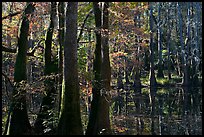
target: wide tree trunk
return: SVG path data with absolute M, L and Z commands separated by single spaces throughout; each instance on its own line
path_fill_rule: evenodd
M 110 86 L 111 74 L 110 61 L 109 57 L 108 36 L 108 11 L 109 3 L 107 2 L 104 3 L 102 20 L 103 18 L 103 24 L 101 22 L 101 11 L 98 2 L 93 2 L 96 26 L 97 30 L 96 35 L 96 40 L 95 57 L 94 61 L 93 70 L 95 75 L 92 92 L 93 92 L 93 99 L 91 103 L 91 110 L 89 118 L 89 122 L 87 128 L 86 134 L 89 135 L 110 134 L 111 134 L 110 123 L 109 113 L 110 99 L 109 92 L 111 88 Z M 104 35 L 103 39 L 102 37 L 101 39 L 101 30 L 102 24 L 103 25 Z
M 65 38 L 66 36 L 64 47 L 64 65 L 63 72 L 64 76 L 63 79 L 62 100 L 60 116 L 59 124 L 58 125 L 58 134 L 61 135 L 78 135 L 83 134 L 81 119 L 80 108 L 80 101 L 79 86 L 77 60 L 77 20 L 78 2 L 68 2 L 67 6 L 66 17 L 66 33 Z
M 26 82 L 27 78 L 26 69 L 26 62 L 27 58 L 26 58 L 28 46 L 29 23 L 29 16 L 34 10 L 34 6 L 30 3 L 28 3 L 27 6 L 24 11 L 22 17 L 22 21 L 20 25 L 19 34 L 18 44 L 17 47 L 18 47 L 16 61 L 14 71 L 14 82 L 16 82 L 15 88 L 13 92 L 13 97 L 11 109 L 10 121 L 8 129 L 8 135 L 17 135 L 30 134 L 31 126 L 29 122 L 27 111 L 26 98 L 26 89 L 19 87 L 21 86 L 25 87 Z

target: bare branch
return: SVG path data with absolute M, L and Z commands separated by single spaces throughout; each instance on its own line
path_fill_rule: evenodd
M 18 11 L 14 13 L 12 13 L 3 17 L 2 16 L 2 20 L 9 18 L 7 17 L 12 17 L 17 15 L 21 13 L 22 13 L 22 11 Z
M 41 42 L 45 40 L 43 39 L 42 39 L 35 45 L 37 46 L 33 46 L 35 47 L 31 50 L 32 51 L 26 54 L 29 56 L 34 56 L 34 51 L 35 53 L 36 49 L 40 47 L 40 48 L 44 49 L 44 47 L 40 45 Z M 2 51 L 12 53 L 16 53 L 17 50 L 15 49 L 8 48 L 2 45 Z
M 90 15 L 93 11 L 92 8 L 86 16 L 86 18 L 85 18 L 81 28 L 81 30 L 77 40 L 77 42 L 78 44 L 80 40 L 83 33 L 83 31 L 86 21 Z
M 2 76 L 4 76 L 4 78 L 8 81 L 10 85 L 14 88 L 14 86 L 10 79 L 9 78 L 6 74 L 2 72 Z

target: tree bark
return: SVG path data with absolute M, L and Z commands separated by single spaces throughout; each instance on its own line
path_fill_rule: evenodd
M 64 9 L 65 7 L 64 2 L 59 2 L 58 6 L 59 24 L 59 42 L 60 48 L 58 50 L 58 57 L 59 55 L 58 62 L 58 71 L 59 77 L 58 81 L 59 93 L 59 106 L 58 110 L 60 113 L 61 105 L 61 101 L 62 89 L 62 85 L 63 75 L 62 77 L 63 69 L 63 54 L 64 40 L 65 24 L 64 26 L 65 20 L 65 9 Z
M 98 131 L 99 131 L 98 127 L 98 123 L 99 107 L 100 91 L 102 86 L 101 83 L 101 65 L 102 61 L 101 48 L 101 11 L 98 2 L 93 2 L 93 6 L 95 18 L 96 30 L 96 45 L 94 54 L 95 56 L 93 64 L 94 79 L 92 91 L 93 95 L 93 99 L 91 103 L 91 109 L 89 117 L 88 126 L 87 125 L 86 135 L 95 135 L 99 134 Z
M 38 134 L 44 134 L 45 132 L 44 130 L 49 127 L 51 130 L 52 132 L 53 128 L 52 125 L 46 124 L 46 125 L 42 123 L 46 120 L 47 122 L 48 120 L 53 114 L 53 112 L 50 112 L 54 107 L 55 98 L 56 90 L 54 86 L 54 82 L 53 78 L 47 78 L 44 83 L 45 87 L 45 90 L 46 94 L 42 101 L 41 107 L 34 125 L 35 129 L 35 130 L 37 133 Z M 48 76 L 52 73 L 54 73 L 53 64 L 51 60 L 51 55 L 52 39 L 54 28 L 54 18 L 56 15 L 56 2 L 51 2 L 51 9 L 50 24 L 46 35 L 45 46 L 45 54 L 44 52 L 45 64 L 44 73 L 47 77 Z M 46 134 L 48 134 L 47 132 Z
M 103 31 L 104 33 L 102 39 L 102 62 L 101 71 L 102 85 L 104 93 L 102 93 L 100 105 L 101 108 L 99 114 L 99 122 L 100 126 L 99 131 L 102 130 L 102 132 L 101 134 L 105 135 L 109 135 L 111 134 L 110 117 L 109 119 L 110 113 L 109 115 L 110 99 L 110 92 L 111 88 L 110 84 L 111 80 L 111 71 L 109 53 L 109 43 L 108 45 L 109 37 L 109 12 L 108 10 L 109 6 L 109 2 L 104 2 L 103 12 L 102 16 L 103 22 Z
M 161 34 L 161 30 L 162 32 L 161 26 L 159 23 L 158 26 L 159 24 L 158 29 L 158 51 L 159 55 L 158 70 L 157 77 L 160 78 L 164 78 L 163 69 L 162 53 L 162 44 L 161 37 L 162 39 Z M 159 2 L 158 9 L 158 22 L 161 22 L 161 15 L 160 11 L 161 7 L 161 2 Z
M 96 27 L 99 31 L 97 32 L 96 33 L 96 43 L 95 56 L 93 70 L 95 73 L 95 77 L 93 85 L 93 99 L 91 103 L 91 112 L 89 117 L 89 121 L 86 133 L 88 135 L 106 135 L 111 134 L 110 120 L 109 115 L 110 97 L 110 93 L 111 85 L 110 87 L 111 75 L 111 71 L 109 55 L 108 37 L 109 29 L 109 24 L 108 26 L 109 20 L 109 14 L 108 10 L 109 4 L 108 2 L 104 2 L 104 4 L 102 7 L 102 15 L 100 9 L 98 1 L 93 3 L 95 17 Z M 101 26 L 103 30 L 102 37 L 101 34 L 101 29 L 100 31 Z M 102 18 L 102 23 L 101 21 Z
M 20 90 L 19 86 L 22 85 L 20 86 L 25 86 L 27 78 L 26 71 L 26 62 L 27 58 L 26 57 L 28 46 L 28 42 L 29 24 L 29 20 L 28 16 L 34 11 L 34 6 L 30 3 L 28 1 L 27 6 L 24 11 L 22 17 L 22 21 L 20 26 L 19 33 L 18 45 L 16 61 L 14 71 L 14 82 L 16 82 L 15 88 L 13 92 L 13 96 L 11 110 L 11 117 L 8 130 L 8 134 L 11 135 L 18 135 L 29 134 L 31 129 L 31 125 L 30 125 L 27 112 L 26 97 L 26 90 L 21 88 Z M 25 82 L 25 83 L 23 82 L 24 80 Z
M 150 17 L 149 21 L 150 25 L 150 45 L 149 49 L 150 53 L 150 86 L 156 86 L 157 84 L 155 76 L 154 65 L 154 57 L 153 42 L 153 13 L 152 4 L 153 3 L 149 2 Z
M 185 57 L 186 51 L 184 46 L 183 33 L 183 23 L 182 18 L 181 7 L 180 3 L 177 3 L 178 13 L 179 23 L 180 35 L 181 51 L 181 57 L 182 71 L 182 75 L 183 73 L 182 78 L 182 85 L 184 86 L 188 86 L 189 82 L 188 84 L 189 81 L 188 78 L 187 69 L 188 65 L 187 67 L 187 61 Z
M 66 36 L 64 47 L 64 66 L 63 71 L 64 77 L 63 82 L 62 100 L 60 116 L 58 127 L 58 134 L 61 135 L 78 135 L 83 134 L 81 119 L 80 108 L 80 101 L 79 86 L 77 60 L 77 18 L 78 2 L 68 2 L 67 6 L 66 17 L 66 33 L 65 38 Z

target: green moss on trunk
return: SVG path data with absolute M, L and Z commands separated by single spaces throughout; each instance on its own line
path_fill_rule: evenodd
M 14 80 L 16 83 L 15 89 L 14 89 L 13 93 L 13 97 L 11 109 L 11 117 L 10 121 L 8 134 L 11 135 L 18 135 L 29 134 L 30 130 L 31 130 L 31 126 L 29 122 L 27 111 L 26 102 L 26 90 L 24 89 L 20 89 L 19 86 L 25 86 L 25 83 L 21 82 L 27 80 L 26 75 L 26 57 L 28 45 L 28 39 L 29 27 L 29 23 L 28 14 L 30 14 L 33 12 L 34 8 L 32 4 L 28 3 L 27 7 L 26 7 L 22 16 L 22 20 L 19 31 L 18 47 L 16 61 L 14 71 Z

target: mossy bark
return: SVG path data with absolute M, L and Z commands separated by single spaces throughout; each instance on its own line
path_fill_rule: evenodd
M 26 89 L 24 88 L 18 88 L 21 86 L 25 86 L 26 82 L 27 78 L 26 71 L 26 62 L 27 58 L 26 57 L 28 46 L 28 42 L 29 24 L 29 20 L 28 16 L 34 11 L 34 8 L 32 4 L 28 2 L 27 7 L 26 7 L 22 16 L 22 20 L 19 31 L 18 45 L 16 46 L 18 47 L 16 61 L 14 71 L 14 82 L 16 82 L 15 88 L 13 92 L 13 99 L 12 101 L 10 121 L 8 130 L 8 134 L 11 135 L 18 135 L 29 134 L 31 130 L 31 126 L 29 122 L 27 111 L 26 100 Z M 26 81 L 25 82 L 21 82 L 24 81 Z

